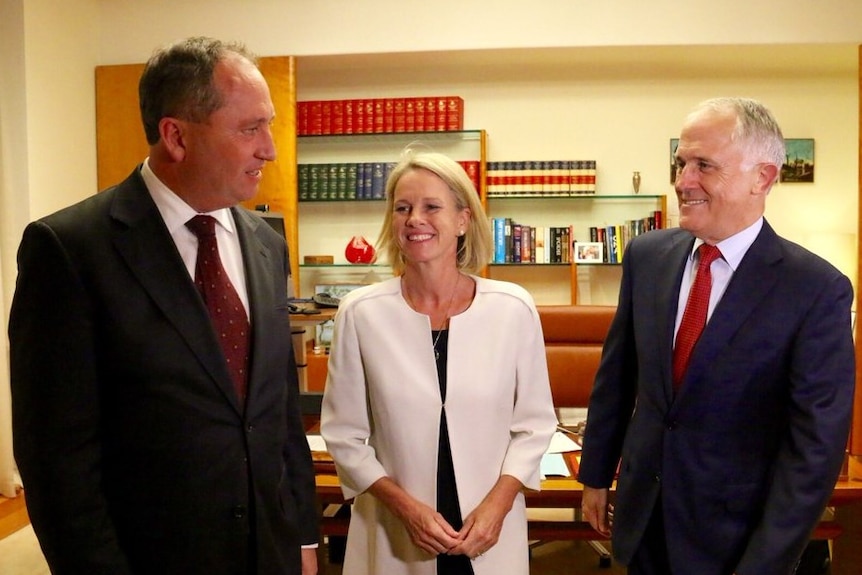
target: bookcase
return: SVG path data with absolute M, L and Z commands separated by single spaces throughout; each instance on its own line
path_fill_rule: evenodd
M 344 254 L 348 242 L 355 236 L 363 236 L 370 244 L 376 242 L 383 219 L 385 205 L 379 188 L 374 194 L 340 193 L 324 193 L 304 188 L 302 172 L 312 166 L 319 172 L 330 167 L 336 172 L 340 166 L 356 167 L 397 162 L 405 150 L 432 151 L 443 153 L 456 160 L 464 162 L 478 162 L 479 169 L 478 188 L 481 197 L 485 198 L 485 187 L 483 178 L 486 152 L 486 134 L 484 130 L 461 130 L 455 131 L 320 135 L 297 136 L 297 159 L 300 175 L 297 211 L 299 266 L 299 296 L 306 297 L 313 295 L 316 284 L 362 284 L 391 277 L 391 271 L 386 264 L 350 264 Z M 333 255 L 333 264 L 305 263 L 306 256 Z
M 667 215 L 667 197 L 663 195 L 609 194 L 577 194 L 548 196 L 515 193 L 499 197 L 491 196 L 485 200 L 489 217 L 507 217 L 519 223 L 533 227 L 571 227 L 570 241 L 591 242 L 589 227 L 624 225 L 626 221 L 643 218 L 657 210 Z M 487 271 L 490 277 L 518 283 L 530 291 L 539 304 L 580 303 L 593 303 L 615 305 L 621 267 L 619 263 L 577 263 L 568 259 L 561 263 L 492 263 Z M 589 291 L 592 284 L 614 287 L 609 292 L 592 297 Z

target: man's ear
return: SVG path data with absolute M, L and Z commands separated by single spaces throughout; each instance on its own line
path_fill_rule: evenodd
M 176 162 L 182 161 L 186 155 L 185 140 L 184 141 L 186 126 L 184 122 L 175 118 L 169 117 L 163 117 L 159 123 L 159 133 L 165 149 L 172 160 Z
M 773 164 L 767 163 L 761 163 L 758 167 L 758 171 L 756 187 L 755 189 L 757 194 L 768 194 L 774 184 L 778 182 L 779 174 L 779 167 Z

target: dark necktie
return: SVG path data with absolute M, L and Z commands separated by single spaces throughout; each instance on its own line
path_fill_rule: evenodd
M 198 215 L 187 222 L 187 226 L 198 238 L 198 248 L 195 271 L 195 283 L 206 305 L 219 341 L 223 350 L 229 372 L 242 405 L 246 398 L 249 349 L 249 323 L 244 307 L 221 262 L 215 232 L 215 220 L 212 216 Z
M 691 353 L 701 334 L 706 322 L 707 314 L 712 283 L 710 267 L 712 262 L 721 256 L 720 250 L 716 246 L 702 244 L 699 249 L 700 259 L 695 280 L 690 291 L 682 320 L 676 338 L 673 355 L 673 382 L 675 390 L 680 387 L 688 365 Z

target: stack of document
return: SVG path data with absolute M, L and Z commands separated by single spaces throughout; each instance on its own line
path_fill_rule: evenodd
M 571 474 L 562 454 L 568 452 L 579 451 L 582 447 L 576 442 L 572 438 L 569 431 L 558 431 L 554 433 L 548 448 L 541 461 L 540 470 L 542 478 L 550 476 L 556 476 L 569 477 Z

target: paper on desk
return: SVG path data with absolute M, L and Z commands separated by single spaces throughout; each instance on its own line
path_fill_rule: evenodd
M 542 456 L 540 467 L 540 472 L 543 479 L 549 476 L 558 476 L 567 477 L 571 475 L 564 459 L 561 453 L 547 453 Z
M 306 437 L 311 451 L 325 452 L 327 449 L 324 441 L 321 435 L 317 434 L 307 434 Z
M 579 451 L 582 449 L 580 445 L 571 439 L 569 435 L 560 431 L 554 433 L 549 446 L 546 451 L 546 453 L 559 453 L 575 451 Z

